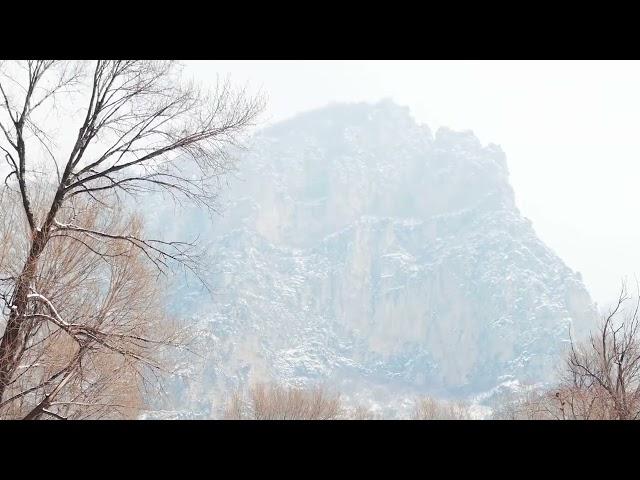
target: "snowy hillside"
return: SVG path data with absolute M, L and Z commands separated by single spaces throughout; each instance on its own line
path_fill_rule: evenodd
M 472 133 L 440 129 L 434 135 L 427 127 L 416 124 L 407 109 L 386 101 L 375 104 L 334 105 L 300 115 L 262 131 L 240 159 L 238 172 L 220 198 L 223 216 L 212 220 L 206 213 L 193 209 L 176 214 L 170 207 L 154 210 L 154 227 L 169 235 L 200 235 L 213 261 L 208 277 L 214 291 L 212 296 L 192 281 L 180 279 L 170 295 L 171 309 L 199 326 L 208 345 L 206 357 L 189 370 L 188 380 L 174 383 L 171 410 L 190 411 L 195 416 L 217 416 L 221 396 L 237 385 L 260 380 L 274 380 L 289 384 L 325 383 L 352 398 L 371 399 L 396 411 L 405 400 L 423 392 L 446 397 L 477 395 L 512 379 L 530 383 L 550 380 L 571 331 L 579 337 L 591 324 L 596 312 L 580 277 L 538 239 L 529 221 L 519 214 L 509 182 L 505 155 L 497 145 L 483 146 Z

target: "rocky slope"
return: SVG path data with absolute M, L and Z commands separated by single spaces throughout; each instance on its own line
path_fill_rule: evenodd
M 175 212 L 155 208 L 156 224 L 166 235 L 199 233 L 213 259 L 208 276 L 214 295 L 207 294 L 193 281 L 177 283 L 169 298 L 173 310 L 197 323 L 209 348 L 203 363 L 189 369 L 189 381 L 174 384 L 175 408 L 215 417 L 220 394 L 239 384 L 271 379 L 290 384 L 325 382 L 353 398 L 371 398 L 397 412 L 413 395 L 466 396 L 486 391 L 505 381 L 537 382 L 550 380 L 571 332 L 579 336 L 589 327 L 596 313 L 580 277 L 538 239 L 530 222 L 519 214 L 509 182 L 505 155 L 497 145 L 483 146 L 472 133 L 440 129 L 435 133 L 414 121 L 407 109 L 386 101 L 375 104 L 339 104 L 303 114 L 262 131 L 241 158 L 238 171 L 221 198 L 223 217 L 213 219 L 194 209 Z

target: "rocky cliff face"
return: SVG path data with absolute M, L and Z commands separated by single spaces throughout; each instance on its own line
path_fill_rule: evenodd
M 549 380 L 572 331 L 575 336 L 586 331 L 596 313 L 581 279 L 538 239 L 529 221 L 519 214 L 509 182 L 505 155 L 497 145 L 483 146 L 472 133 L 439 129 L 434 136 L 426 126 L 416 124 L 408 110 L 387 101 L 376 104 L 335 105 L 301 115 L 262 131 L 242 156 L 238 172 L 221 198 L 223 217 L 211 220 L 196 210 L 184 212 L 172 222 L 161 222 L 164 229 L 200 233 L 215 261 L 208 276 L 215 293 L 209 297 L 192 282 L 177 285 L 170 297 L 173 309 L 193 318 L 207 334 L 211 352 L 181 394 L 182 406 L 211 415 L 213 392 L 222 392 L 239 383 L 271 379 L 290 384 L 325 382 L 348 394 L 359 391 L 391 403 L 401 395 L 428 393 L 447 396 L 469 395 L 485 391 L 508 379 L 535 382 Z M 158 211 L 158 219 L 170 214 Z

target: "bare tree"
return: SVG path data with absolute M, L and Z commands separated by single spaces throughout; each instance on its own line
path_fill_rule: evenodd
M 567 378 L 564 383 L 570 387 L 571 395 L 559 392 L 558 396 L 570 407 L 574 407 L 577 399 L 589 413 L 599 413 L 602 418 L 611 418 L 623 420 L 637 419 L 640 414 L 640 339 L 638 311 L 640 306 L 640 295 L 636 295 L 631 309 L 624 308 L 632 299 L 623 283 L 617 302 L 604 318 L 601 326 L 597 333 L 591 335 L 589 341 L 583 345 L 572 345 L 567 364 Z
M 4 416 L 25 418 L 64 417 L 51 408 L 64 397 L 67 405 L 94 405 L 90 392 L 98 370 L 84 376 L 86 364 L 98 354 L 129 364 L 134 370 L 142 365 L 152 366 L 146 354 L 139 352 L 160 340 L 145 337 L 143 317 L 133 312 L 149 299 L 142 280 L 138 286 L 127 282 L 145 269 L 139 262 L 142 257 L 161 273 L 179 264 L 198 273 L 193 242 L 177 242 L 146 238 L 139 219 L 119 220 L 124 198 L 161 190 L 178 202 L 186 200 L 213 210 L 220 176 L 232 167 L 226 151 L 254 121 L 264 105 L 260 97 L 250 98 L 243 91 L 233 91 L 228 82 L 220 82 L 213 92 L 203 92 L 194 85 L 181 82 L 178 64 L 168 61 L 121 61 L 73 62 L 47 61 L 3 62 L 0 66 L 0 149 L 9 168 L 4 184 L 3 201 L 11 201 L 15 208 L 3 211 L 3 222 L 10 225 L 0 248 L 0 262 L 8 268 L 2 272 L 3 328 L 0 343 L 0 408 Z M 51 127 L 51 118 L 59 120 L 61 109 L 83 105 L 68 120 L 78 119 L 78 131 L 66 152 Z M 59 370 L 53 361 L 42 368 L 38 360 L 51 345 L 56 338 L 56 352 L 67 352 Z M 92 283 L 95 263 L 108 266 L 110 284 L 97 286 Z M 136 321 L 120 323 L 112 321 L 112 313 L 128 304 Z M 73 384 L 83 398 L 78 402 L 63 393 Z M 102 295 L 103 309 L 89 303 Z M 98 207 L 109 214 L 97 214 Z M 34 385 L 24 384 L 27 377 Z
M 66 234 L 52 236 L 43 253 L 29 298 L 33 303 L 24 318 L 29 337 L 25 339 L 16 373 L 5 390 L 5 398 L 0 404 L 0 417 L 7 418 L 37 418 L 42 415 L 58 418 L 118 418 L 135 416 L 143 407 L 140 389 L 156 384 L 154 375 L 168 368 L 163 359 L 166 348 L 182 345 L 182 340 L 163 312 L 157 280 L 143 253 L 131 245 L 105 244 L 98 239 L 88 237 L 80 242 Z M 135 216 L 103 209 L 89 202 L 76 212 L 80 221 L 92 228 L 117 230 L 125 228 L 138 235 L 141 231 L 139 219 Z M 20 258 L 4 265 L 9 272 L 20 271 Z M 9 292 L 1 292 L 5 300 L 10 296 Z

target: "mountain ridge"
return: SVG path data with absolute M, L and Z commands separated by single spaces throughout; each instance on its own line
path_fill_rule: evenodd
M 446 396 L 473 396 L 515 379 L 528 382 L 548 381 L 572 330 L 583 333 L 590 327 L 596 312 L 580 277 L 537 237 L 532 225 L 517 209 L 504 152 L 495 144 L 483 146 L 473 133 L 440 128 L 433 135 L 428 127 L 414 122 L 408 109 L 386 100 L 377 104 L 336 104 L 296 116 L 260 131 L 240 158 L 238 174 L 221 196 L 224 214 L 216 224 L 202 227 L 216 268 L 207 275 L 217 296 L 210 301 L 192 284 L 177 284 L 168 300 L 174 311 L 191 317 L 211 338 L 211 352 L 190 381 L 175 388 L 188 398 L 180 406 L 214 415 L 222 393 L 243 384 L 272 380 L 295 386 L 327 381 L 351 397 L 365 390 L 384 404 L 399 404 L 398 395 L 440 394 Z M 193 232 L 203 223 L 202 213 L 192 209 L 175 222 L 172 231 Z

